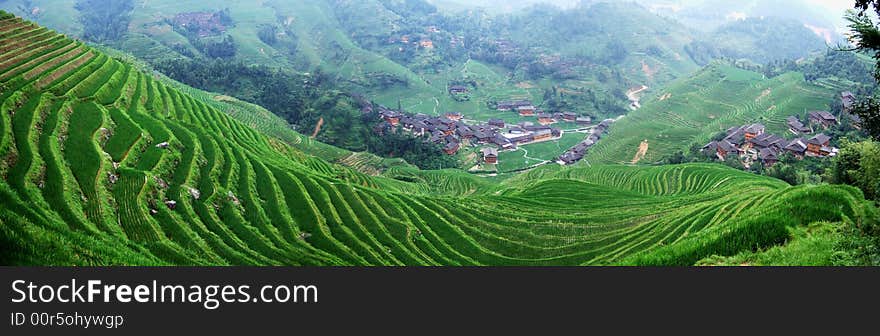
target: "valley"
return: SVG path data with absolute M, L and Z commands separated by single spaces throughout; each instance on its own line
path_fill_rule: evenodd
M 869 96 L 874 86 L 851 73 L 866 57 L 840 58 L 816 49 L 799 34 L 781 44 L 799 61 L 779 62 L 775 50 L 699 49 L 705 43 L 722 46 L 720 39 L 764 44 L 768 22 L 734 22 L 706 34 L 638 6 L 599 2 L 564 9 L 541 5 L 500 14 L 490 26 L 479 9 L 451 14 L 421 1 L 269 1 L 223 4 L 222 8 L 197 1 L 135 1 L 119 36 L 95 43 L 89 23 L 62 23 L 58 10 L 76 10 L 82 1 L 10 1 L 0 2 L 0 26 L 0 232 L 1 265 L 481 266 L 708 265 L 799 261 L 858 264 L 870 258 L 843 244 L 879 222 L 877 207 L 863 189 L 839 183 L 797 183 L 719 160 L 695 158 L 700 148 L 734 127 L 761 123 L 768 133 L 788 135 L 791 115 L 809 121 L 813 111 L 830 111 L 843 120 L 839 105 L 842 90 Z M 842 122 L 825 128 L 842 154 L 865 133 Z M 828 177 L 836 160 L 819 163 L 805 179 Z M 21 8 L 38 8 L 31 18 L 22 18 Z M 757 29 L 754 36 L 738 24 Z

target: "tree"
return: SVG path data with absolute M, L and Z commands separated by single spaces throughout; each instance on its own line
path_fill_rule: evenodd
M 132 0 L 78 0 L 74 6 L 80 13 L 80 21 L 83 26 L 83 38 L 97 42 L 102 42 L 115 41 L 121 38 L 128 30 L 129 23 L 131 22 L 131 16 L 134 5 Z
M 857 143 L 844 143 L 839 154 L 834 163 L 834 172 L 833 177 L 835 182 L 852 185 L 860 188 L 865 194 L 866 198 L 875 200 L 876 201 L 880 200 L 880 162 L 880 143 L 873 141 L 865 141 Z
M 852 32 L 851 40 L 855 46 L 852 50 L 855 50 L 874 53 L 874 57 L 877 62 L 874 73 L 874 78 L 880 82 L 880 27 L 869 11 L 873 9 L 876 14 L 880 16 L 880 0 L 856 0 L 855 8 L 859 11 L 852 11 L 848 13 L 846 18 L 850 23 L 849 27 Z M 862 125 L 869 134 L 876 139 L 880 139 L 880 100 L 876 97 L 870 97 L 861 101 L 855 109 L 854 113 L 860 116 L 862 120 Z

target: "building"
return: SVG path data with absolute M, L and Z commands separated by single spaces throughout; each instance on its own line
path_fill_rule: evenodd
M 461 113 L 457 112 L 447 112 L 445 115 L 446 118 L 453 121 L 457 122 L 463 119 L 463 115 Z
M 421 40 L 419 43 L 419 45 L 423 48 L 428 49 L 432 49 L 434 48 L 434 44 L 433 41 L 429 40 Z
M 505 128 L 506 125 L 504 120 L 500 119 L 489 119 L 488 121 L 488 125 L 499 128 Z
M 838 124 L 838 121 L 836 117 L 830 113 L 826 111 L 813 111 L 809 113 L 809 119 L 811 124 L 818 125 L 826 129 L 833 126 Z
M 541 141 L 550 139 L 553 137 L 553 133 L 551 129 L 543 129 L 534 132 L 534 141 Z
M 520 145 L 527 144 L 535 141 L 535 136 L 531 134 L 527 134 L 517 137 L 511 138 L 510 141 L 515 144 Z
M 754 124 L 747 126 L 744 130 L 744 137 L 746 141 L 750 141 L 754 138 L 758 136 L 763 135 L 766 129 L 765 125 L 759 124 Z
M 787 124 L 789 128 L 789 131 L 795 135 L 808 134 L 813 132 L 812 128 L 808 127 L 801 122 L 798 118 L 794 116 L 787 117 Z
M 807 147 L 806 140 L 802 138 L 792 140 L 784 149 L 785 151 L 789 153 L 800 159 L 802 159 L 806 155 Z
M 582 126 L 586 126 L 592 124 L 592 119 L 589 117 L 577 117 L 575 121 L 578 125 Z
M 444 152 L 448 155 L 453 155 L 457 153 L 460 149 L 460 143 L 456 142 L 448 142 L 444 148 Z
M 385 110 L 384 110 L 380 112 L 380 114 L 381 118 L 388 122 L 392 127 L 396 127 L 400 124 L 400 120 L 403 116 L 402 114 L 395 111 Z
M 498 162 L 498 150 L 494 148 L 492 148 L 486 147 L 488 148 L 484 148 L 481 150 L 483 157 L 483 161 L 487 164 L 497 164 Z
M 517 101 L 508 101 L 498 102 L 496 105 L 496 109 L 500 111 L 511 111 L 521 107 L 529 106 L 533 106 L 532 102 L 527 100 L 521 100 Z
M 831 150 L 827 148 L 830 144 L 830 137 L 824 134 L 820 133 L 807 141 L 807 155 L 812 156 L 816 156 L 820 157 L 828 155 L 823 155 L 823 152 L 831 153 Z
M 538 115 L 538 122 L 542 125 L 548 125 L 556 123 L 556 121 L 551 114 L 547 113 L 541 113 L 539 114 Z
M 846 91 L 841 93 L 841 100 L 843 108 L 843 111 L 848 113 L 852 111 L 855 107 L 857 100 L 855 96 L 852 92 Z
M 562 113 L 562 119 L 568 122 L 575 122 L 578 118 L 577 114 L 572 112 L 566 112 Z
M 752 147 L 760 149 L 774 148 L 772 149 L 776 150 L 780 150 L 787 145 L 784 138 L 777 136 L 777 135 L 765 133 L 752 139 L 751 141 Z
M 517 107 L 517 112 L 518 112 L 520 116 L 534 116 L 536 113 L 536 109 L 533 105 L 529 105 L 527 106 L 523 106 Z
M 717 157 L 723 161 L 726 160 L 727 156 L 735 153 L 737 155 L 741 154 L 739 148 L 733 144 L 725 140 L 717 142 Z
M 449 92 L 453 94 L 465 94 L 469 92 L 468 88 L 464 86 L 459 85 L 449 86 Z
M 759 160 L 767 167 L 771 167 L 776 164 L 779 160 L 777 154 L 777 150 L 769 148 L 763 148 L 759 150 L 758 156 Z

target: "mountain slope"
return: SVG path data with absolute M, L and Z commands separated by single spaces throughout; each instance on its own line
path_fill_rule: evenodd
M 712 137 L 731 127 L 757 122 L 764 123 L 770 132 L 777 134 L 787 134 L 786 117 L 794 115 L 804 118 L 807 111 L 826 109 L 836 93 L 832 90 L 805 82 L 802 73 L 790 73 L 766 80 L 761 74 L 718 63 L 710 65 L 691 77 L 674 82 L 657 94 L 640 109 L 629 114 L 613 126 L 608 137 L 602 139 L 586 158 L 594 163 L 619 163 L 630 162 L 642 141 L 648 140 L 650 149 L 642 162 L 656 162 L 678 151 L 686 151 L 694 144 L 702 145 L 709 142 Z
M 280 139 L 263 134 L 231 117 L 200 96 L 193 96 L 91 48 L 0 12 L 0 79 L 0 159 L 0 241 L 0 263 L 7 265 L 578 265 L 618 263 L 691 264 L 711 255 L 729 255 L 786 241 L 786 227 L 820 221 L 852 223 L 874 220 L 872 208 L 855 188 L 825 186 L 792 188 L 781 181 L 759 177 L 716 165 L 690 165 L 648 168 L 612 166 L 585 168 L 548 167 L 495 184 L 463 173 L 392 170 L 383 177 L 370 177 L 301 152 Z

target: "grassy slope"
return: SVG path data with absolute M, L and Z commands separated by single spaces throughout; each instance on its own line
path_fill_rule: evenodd
M 609 136 L 605 138 L 590 152 L 587 159 L 594 163 L 618 163 L 629 162 L 637 151 L 640 142 L 647 139 L 650 145 L 650 149 L 642 162 L 649 163 L 661 160 L 666 156 L 680 150 L 687 151 L 692 144 L 705 144 L 713 136 L 731 127 L 756 122 L 767 125 L 768 131 L 784 136 L 788 134 L 785 118 L 792 115 L 797 115 L 803 118 L 809 110 L 826 109 L 835 91 L 806 83 L 801 74 L 791 73 L 771 79 L 763 79 L 762 75 L 720 64 L 712 64 L 690 78 L 676 81 L 643 105 L 641 109 L 631 113 L 613 126 Z
M 692 264 L 712 255 L 729 255 L 782 243 L 789 237 L 788 228 L 823 221 L 853 225 L 875 220 L 873 209 L 854 188 L 824 186 L 792 188 L 784 183 L 715 165 L 691 165 L 645 168 L 606 166 L 570 168 L 550 166 L 503 180 L 482 180 L 459 171 L 424 172 L 407 168 L 394 168 L 383 177 L 371 177 L 306 154 L 274 137 L 266 136 L 216 108 L 204 95 L 184 93 L 139 71 L 117 75 L 129 67 L 99 55 L 82 64 L 46 61 L 35 64 L 24 61 L 0 69 L 6 89 L 0 96 L 0 239 L 3 243 L 1 264 L 98 265 L 232 265 L 509 265 Z M 0 34 L 3 45 L 21 37 Z M 156 148 L 157 143 L 168 141 L 168 149 Z M 136 137 L 124 129 L 141 129 Z M 0 29 L 15 22 L 0 20 Z M 162 203 L 176 200 L 174 210 Z

